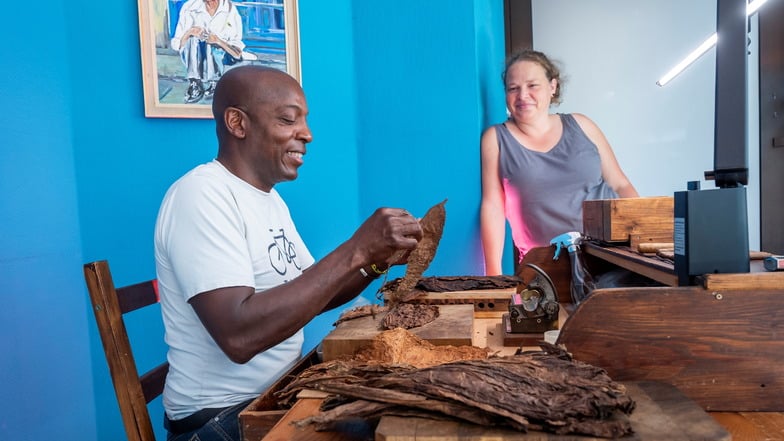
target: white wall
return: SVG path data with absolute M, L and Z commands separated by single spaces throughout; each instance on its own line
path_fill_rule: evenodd
M 559 61 L 566 78 L 562 104 L 554 111 L 585 113 L 601 127 L 611 144 L 622 167 L 642 196 L 670 196 L 676 191 L 685 190 L 687 181 L 699 180 L 703 189 L 715 188 L 713 181 L 704 181 L 704 172 L 713 168 L 715 50 L 711 50 L 665 87 L 656 86 L 656 81 L 676 63 L 716 31 L 716 0 L 582 0 L 532 0 L 534 48 Z M 752 42 L 749 63 L 749 183 L 748 187 L 750 247 L 759 249 L 759 189 L 756 20 L 752 20 Z

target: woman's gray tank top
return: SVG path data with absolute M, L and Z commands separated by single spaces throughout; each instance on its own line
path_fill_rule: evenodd
M 547 152 L 533 151 L 518 143 L 504 123 L 495 126 L 500 149 L 499 171 L 505 194 L 505 215 L 510 224 L 514 242 L 520 252 L 520 259 L 533 247 L 548 246 L 551 239 L 563 233 L 573 231 L 582 232 L 582 202 L 586 200 L 618 198 L 617 194 L 603 180 L 601 172 L 601 160 L 596 146 L 585 134 L 571 114 L 559 114 L 563 127 L 563 133 L 557 144 Z

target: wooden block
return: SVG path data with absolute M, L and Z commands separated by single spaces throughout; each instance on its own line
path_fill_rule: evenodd
M 418 303 L 436 305 L 449 305 L 466 304 L 473 305 L 475 316 L 485 318 L 497 317 L 500 318 L 503 313 L 508 313 L 511 296 L 516 292 L 516 287 L 509 288 L 478 290 L 455 291 L 439 292 L 425 292 L 424 295 L 410 301 L 410 303 Z M 384 301 L 388 300 L 385 293 Z
M 624 242 L 633 241 L 635 250 L 639 242 L 673 242 L 674 216 L 674 197 L 646 197 L 642 198 L 630 198 L 595 200 L 583 202 L 583 233 L 590 238 L 606 242 Z
M 474 306 L 470 304 L 461 304 L 459 305 L 439 305 L 439 317 L 426 325 L 408 330 L 419 337 L 435 345 L 471 345 L 473 332 Z M 328 361 L 344 355 L 353 355 L 357 350 L 371 342 L 374 337 L 383 331 L 380 324 L 385 314 L 380 314 L 375 317 L 368 316 L 350 320 L 340 323 L 322 340 L 323 360 Z

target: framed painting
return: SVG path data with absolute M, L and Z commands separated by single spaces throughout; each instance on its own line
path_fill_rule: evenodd
M 196 118 L 211 118 L 211 102 L 215 84 L 224 72 L 237 66 L 251 64 L 269 66 L 286 72 L 300 81 L 299 42 L 297 0 L 138 0 L 145 117 Z

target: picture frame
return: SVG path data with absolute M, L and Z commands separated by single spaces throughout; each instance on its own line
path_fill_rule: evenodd
M 138 0 L 142 74 L 145 116 L 151 118 L 212 118 L 211 101 L 214 84 L 223 72 L 239 65 L 252 64 L 270 66 L 285 71 L 301 82 L 297 0 Z

